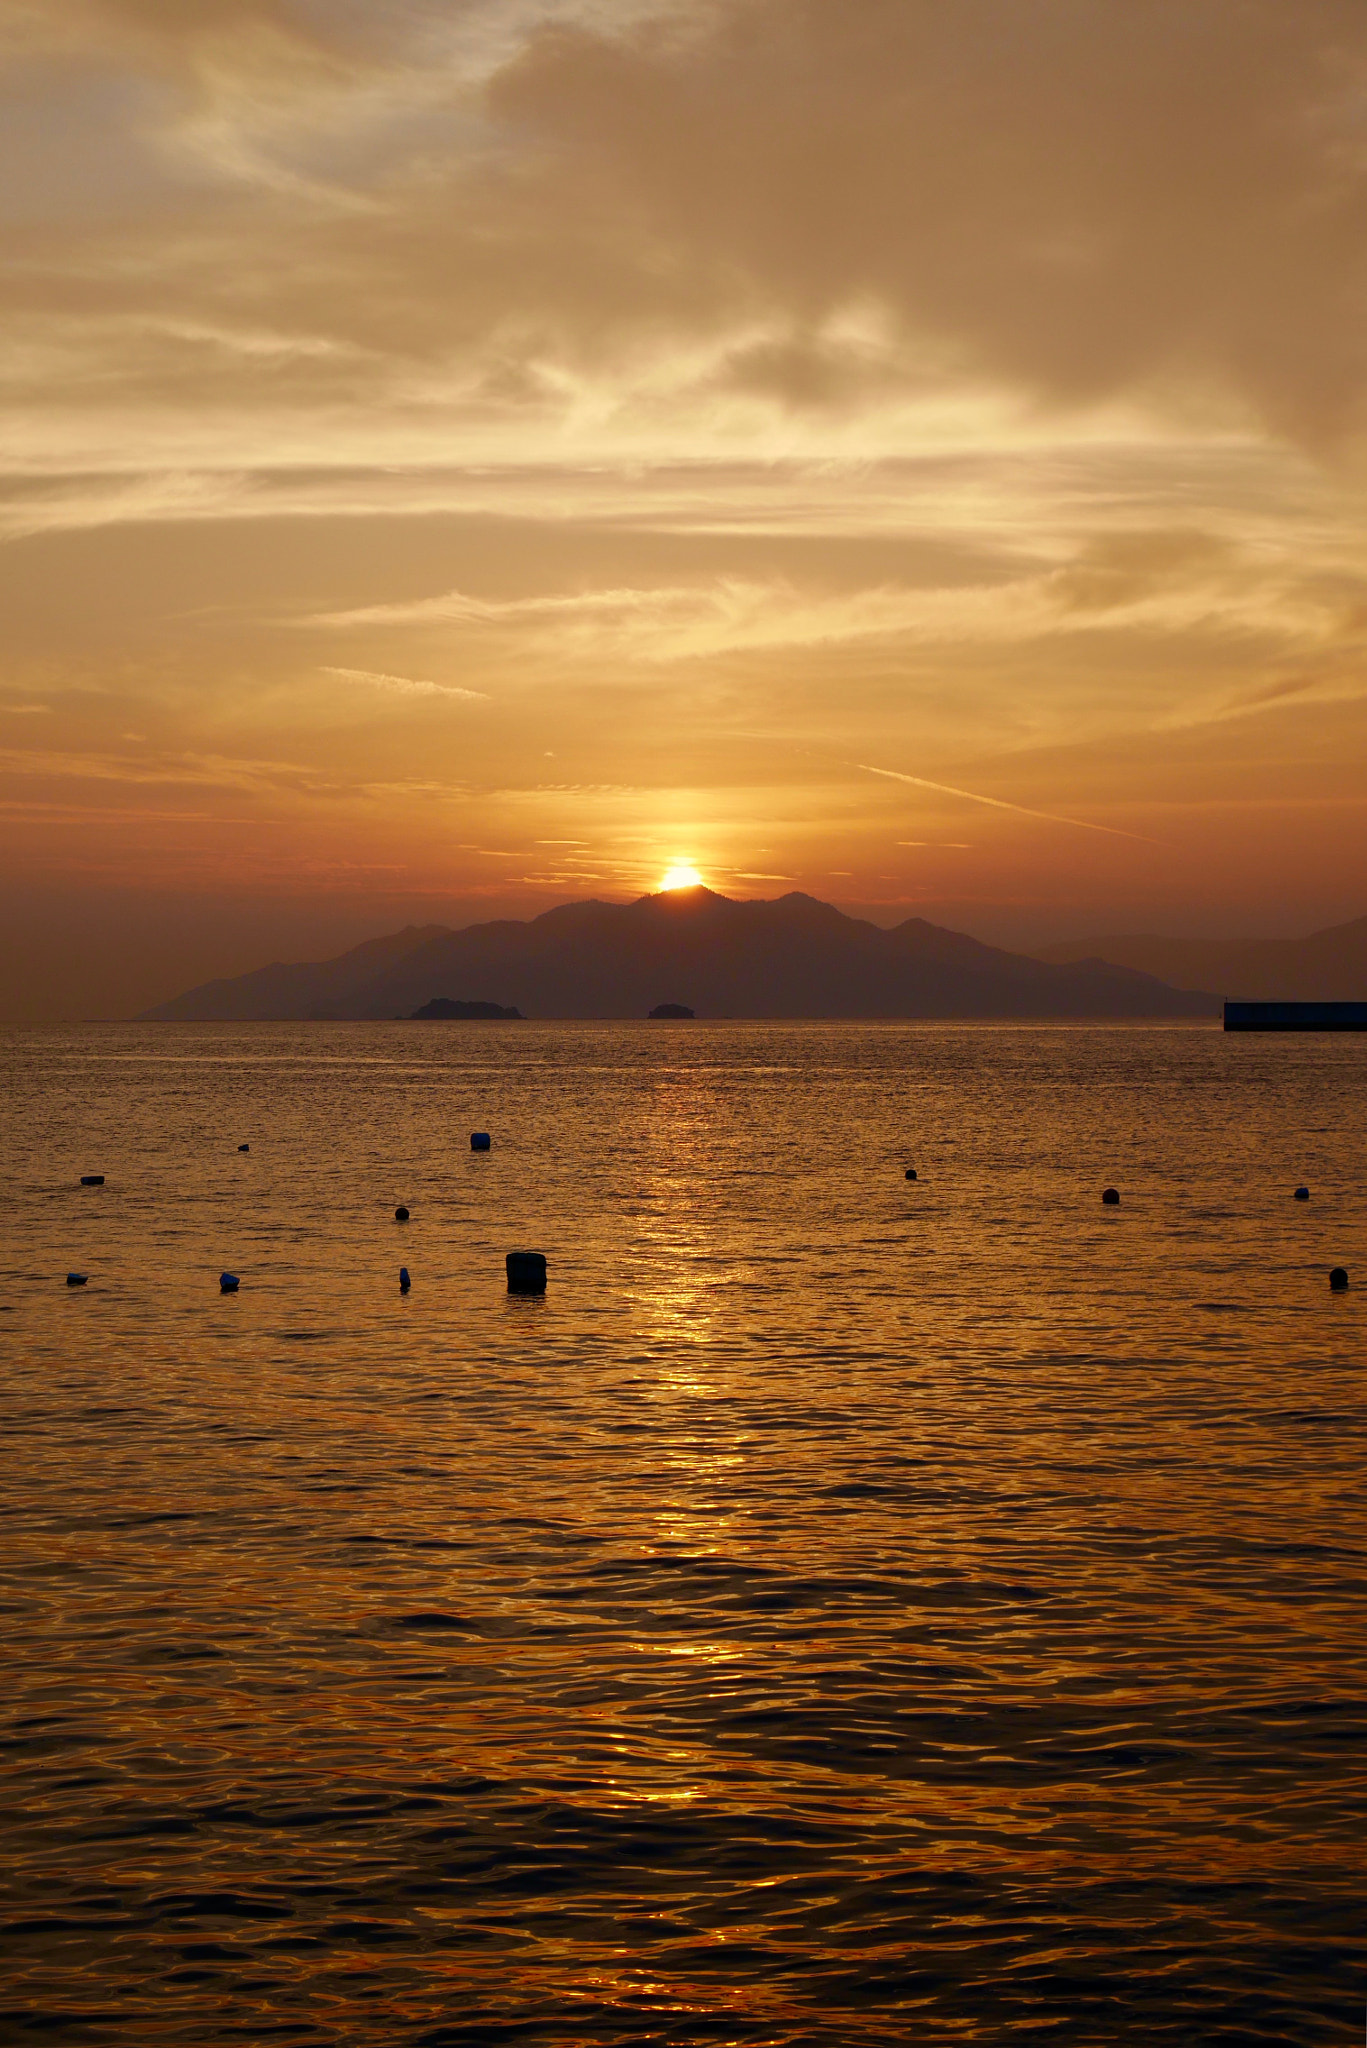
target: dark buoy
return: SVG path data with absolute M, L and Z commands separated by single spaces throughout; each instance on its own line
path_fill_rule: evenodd
M 910 1182 L 915 1182 L 918 1178 L 917 1170 L 909 1167 L 905 1171 L 905 1179 Z
M 1330 1271 L 1329 1282 L 1332 1291 L 1344 1291 L 1348 1289 L 1349 1281 L 1347 1270 L 1341 1267 L 1335 1267 Z
M 516 1251 L 506 1254 L 507 1285 L 509 1293 L 541 1293 L 545 1291 L 547 1279 L 547 1261 L 544 1255 L 534 1252 Z
M 66 1286 L 71 1287 L 78 1287 L 86 1285 L 88 1276 L 81 1273 L 69 1272 L 66 1277 Z
M 401 1205 L 396 1208 L 394 1213 L 396 1221 L 405 1222 L 409 1219 L 409 1211 L 407 1207 Z
M 401 1267 L 399 1274 L 399 1284 L 401 1292 L 405 1293 L 410 1290 L 411 1283 L 409 1271 L 406 1267 Z
M 1104 1206 L 1118 1206 L 1120 1202 L 1119 1192 L 1114 1187 L 1107 1187 L 1103 1191 L 1101 1199 Z
M 1310 1192 L 1307 1187 L 1301 1186 L 1294 1190 L 1293 1199 L 1297 1201 L 1309 1201 L 1310 1197 Z
M 488 1152 L 491 1148 L 491 1136 L 486 1132 L 471 1132 L 470 1137 L 471 1150 L 475 1152 Z
M 81 1177 L 81 1185 L 86 1188 L 105 1185 L 105 1175 L 87 1175 Z
M 250 1150 L 250 1145 L 247 1143 L 241 1143 L 237 1148 L 240 1153 L 248 1153 Z
M 229 1293 L 236 1292 L 240 1285 L 240 1277 L 228 1272 L 223 1272 L 220 1276 L 220 1288 L 222 1293 Z

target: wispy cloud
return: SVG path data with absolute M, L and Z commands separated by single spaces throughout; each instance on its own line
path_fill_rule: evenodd
M 722 577 L 705 584 L 614 587 L 506 600 L 485 600 L 456 589 L 432 598 L 329 614 L 311 622 L 328 627 L 421 626 L 443 625 L 519 635 L 550 647 L 559 656 L 578 654 L 598 659 L 605 654 L 653 664 L 665 664 L 729 653 L 918 634 L 926 638 L 961 629 L 966 613 L 985 626 L 985 601 L 978 591 L 929 591 L 897 585 L 825 592 L 802 589 L 787 580 Z
M 386 673 L 325 664 L 321 672 L 358 684 L 397 694 L 422 697 L 446 697 L 469 701 L 487 701 L 487 693 L 459 686 L 442 684 L 427 679 L 403 677 Z

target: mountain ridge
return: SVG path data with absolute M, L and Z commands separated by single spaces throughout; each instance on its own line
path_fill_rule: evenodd
M 662 999 L 684 1001 L 703 1017 L 1069 1019 L 1211 1017 L 1219 1007 L 1208 994 L 1171 988 L 1153 976 L 1107 963 L 1056 964 L 1009 952 L 915 917 L 887 930 L 798 891 L 774 899 L 733 899 L 699 886 L 612 904 L 596 899 L 559 905 L 528 921 L 503 919 L 462 928 L 410 927 L 325 962 L 275 964 L 244 976 L 205 984 L 144 1012 L 142 1021 L 290 1021 L 405 1018 L 433 999 L 495 998 L 531 1017 L 639 1018 Z
M 1033 956 L 1051 965 L 1076 965 L 1091 959 L 1129 968 L 1235 1000 L 1367 1000 L 1367 916 L 1338 925 L 1318 929 L 1302 938 L 1246 941 L 1178 939 L 1150 933 L 1105 935 L 1033 949 Z

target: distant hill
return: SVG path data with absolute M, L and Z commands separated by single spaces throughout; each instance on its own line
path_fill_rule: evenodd
M 1228 942 L 1170 938 L 1146 934 L 1094 937 L 1041 949 L 1035 957 L 1052 964 L 1076 964 L 1090 959 L 1138 970 L 1180 987 L 1204 990 L 1235 1000 L 1367 1000 L 1367 916 L 1293 940 Z
M 438 927 L 406 931 L 324 963 L 270 967 L 234 980 L 210 983 L 144 1013 L 148 1022 L 407 1018 L 436 988 L 464 1001 L 464 991 L 492 988 L 527 1017 L 642 1018 L 665 986 L 685 989 L 701 1014 L 716 1017 L 825 1018 L 1115 1019 L 1205 1017 L 1217 1013 L 1213 999 L 1173 989 L 1144 973 L 1097 961 L 1061 966 L 1004 951 L 915 918 L 886 930 L 798 892 L 774 900 L 736 901 L 701 887 L 648 896 L 626 905 L 591 901 L 557 907 L 530 921 L 500 921 L 453 931 Z
M 335 960 L 290 965 L 276 963 L 237 978 L 213 981 L 144 1013 L 145 1021 L 255 1021 L 303 1019 L 336 1014 L 333 1004 L 347 1004 L 354 990 L 367 985 L 390 966 L 439 935 L 450 935 L 447 927 L 429 924 L 363 943 Z

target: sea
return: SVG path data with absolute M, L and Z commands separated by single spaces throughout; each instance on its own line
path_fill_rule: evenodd
M 1356 2044 L 1367 2012 L 1367 1184 L 1367 1036 L 1223 1035 L 1218 1028 L 643 1022 L 56 1027 L 0 1035 L 1 2040 L 153 2047 L 228 2043 L 853 2048 L 901 2044 Z M 546 1255 L 545 1295 L 508 1294 L 507 1251 Z

